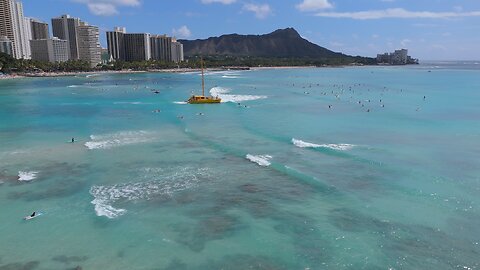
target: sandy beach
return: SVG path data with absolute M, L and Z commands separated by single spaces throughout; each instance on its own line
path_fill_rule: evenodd
M 100 74 L 124 74 L 147 73 L 180 73 L 199 72 L 202 70 L 198 68 L 174 68 L 172 69 L 152 69 L 144 71 L 130 70 L 115 70 L 99 71 L 77 72 L 46 72 L 32 73 L 10 74 L 4 74 L 0 79 L 14 79 L 30 77 L 60 77 L 89 75 Z M 236 67 L 214 68 L 207 68 L 206 72 L 226 71 L 231 70 L 272 70 L 291 69 L 314 68 L 316 66 L 278 66 L 276 67 Z

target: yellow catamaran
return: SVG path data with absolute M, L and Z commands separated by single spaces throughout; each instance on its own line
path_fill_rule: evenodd
M 221 98 L 217 97 L 209 96 L 205 96 L 205 88 L 204 73 L 203 58 L 201 58 L 201 62 L 202 82 L 202 95 L 193 95 L 189 98 L 187 102 L 190 104 L 217 104 L 221 102 Z

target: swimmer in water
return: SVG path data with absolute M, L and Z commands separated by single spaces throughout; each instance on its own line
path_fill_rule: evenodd
M 73 137 L 72 136 L 71 143 L 74 143 L 75 142 L 75 138 Z

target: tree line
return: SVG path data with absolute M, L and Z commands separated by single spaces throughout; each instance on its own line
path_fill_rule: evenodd
M 81 72 L 105 70 L 131 70 L 146 71 L 156 69 L 190 68 L 192 69 L 201 67 L 200 56 L 193 56 L 189 57 L 183 62 L 177 63 L 154 60 L 133 62 L 117 61 L 104 65 L 100 64 L 96 67 L 92 68 L 87 61 L 77 60 L 71 60 L 64 62 L 57 62 L 55 63 L 21 59 L 16 59 L 5 53 L 0 53 L 0 71 L 7 74 L 14 73 L 61 72 Z M 359 57 L 319 58 L 282 58 L 260 57 L 238 56 L 203 56 L 204 66 L 208 68 L 235 67 L 264 67 L 287 66 L 339 66 L 352 64 L 373 65 L 377 64 L 375 59 L 371 58 Z

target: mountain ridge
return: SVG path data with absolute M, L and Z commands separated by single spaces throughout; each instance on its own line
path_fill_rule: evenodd
M 230 34 L 222 35 L 218 37 L 211 37 L 206 39 L 186 40 L 178 40 L 184 47 L 184 53 L 186 57 L 190 57 L 198 55 L 211 56 L 232 56 L 241 57 L 245 56 L 252 57 L 283 58 L 311 58 L 315 59 L 358 58 L 324 48 L 305 39 L 293 28 L 277 29 L 271 33 L 260 35 L 250 35 Z

